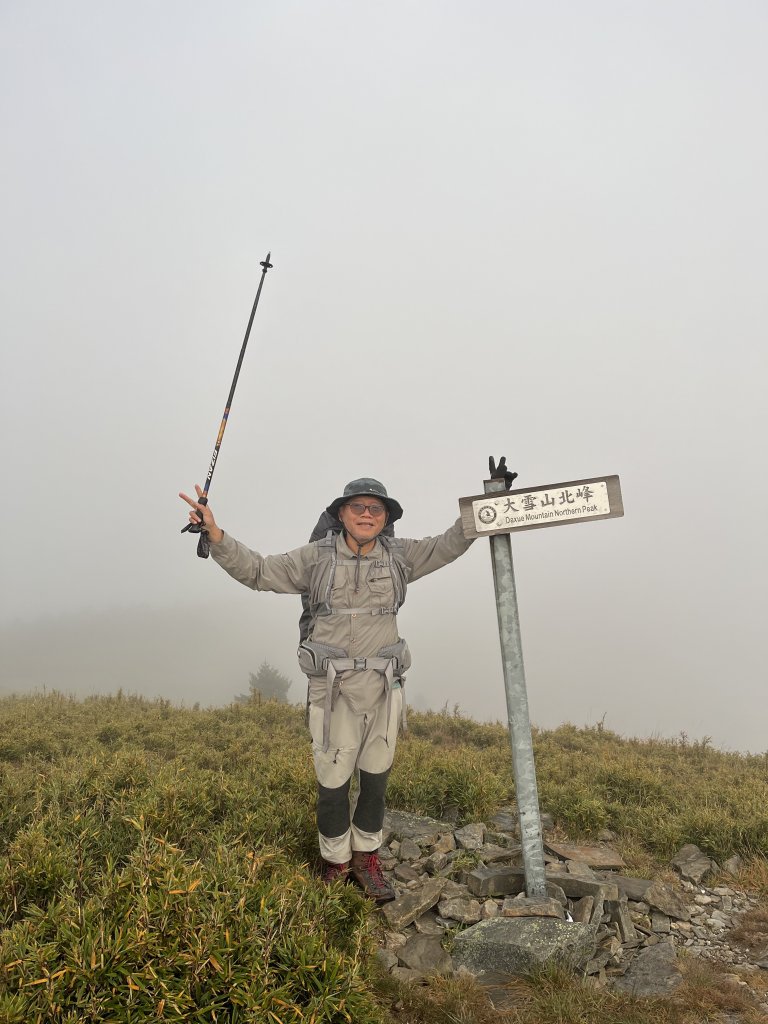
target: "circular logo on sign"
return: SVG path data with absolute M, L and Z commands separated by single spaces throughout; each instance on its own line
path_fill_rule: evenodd
M 496 520 L 497 514 L 496 509 L 492 505 L 487 505 L 480 508 L 478 512 L 478 517 L 483 524 L 488 525 L 492 523 Z

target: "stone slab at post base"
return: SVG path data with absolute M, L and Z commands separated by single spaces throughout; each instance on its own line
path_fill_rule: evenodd
M 471 894 L 477 897 L 515 895 L 525 890 L 525 878 L 523 869 L 514 867 L 476 868 L 465 876 L 465 882 Z M 580 898 L 587 895 L 596 896 L 601 895 L 604 900 L 619 900 L 619 893 L 616 884 L 600 880 L 592 881 L 560 873 L 546 872 L 546 881 L 558 886 L 571 898 Z
M 560 921 L 553 918 L 493 918 L 473 926 L 459 933 L 454 939 L 452 954 L 455 969 L 463 968 L 477 977 L 504 974 L 515 976 L 525 975 L 542 966 L 557 964 L 576 970 L 582 970 L 594 955 L 596 946 L 595 930 L 591 925 Z

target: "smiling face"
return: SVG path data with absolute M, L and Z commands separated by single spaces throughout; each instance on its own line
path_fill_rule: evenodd
M 386 524 L 388 517 L 386 507 L 378 497 L 369 495 L 362 495 L 353 497 L 339 509 L 339 517 L 347 534 L 362 548 L 373 543 Z

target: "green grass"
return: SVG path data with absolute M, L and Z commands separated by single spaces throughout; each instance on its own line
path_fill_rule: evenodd
M 372 955 L 378 918 L 352 888 L 324 889 L 315 878 L 314 779 L 310 746 L 301 708 L 277 704 L 238 704 L 218 709 L 183 708 L 122 695 L 78 701 L 57 694 L 0 699 L 0 1020 L 3 1024 L 101 1022 L 191 1021 L 325 1024 L 497 1020 L 470 982 L 442 982 L 419 991 L 403 989 L 377 974 Z M 624 740 L 604 730 L 565 727 L 534 735 L 541 803 L 570 838 L 588 837 L 605 826 L 618 832 L 617 845 L 658 870 L 681 842 L 695 842 L 719 859 L 737 851 L 749 859 L 746 876 L 768 889 L 768 761 L 722 753 L 701 743 Z M 391 806 L 436 816 L 457 807 L 460 823 L 486 818 L 514 796 L 507 730 L 444 713 L 411 714 L 411 734 L 400 746 L 388 793 Z M 557 1016 L 564 981 L 551 989 L 542 980 L 520 987 L 520 1008 L 507 1020 L 529 1024 L 609 1019 L 617 1000 L 569 978 L 571 1007 L 590 1004 L 592 1017 Z M 623 1004 L 627 1022 L 687 1021 L 685 1006 L 654 1011 Z

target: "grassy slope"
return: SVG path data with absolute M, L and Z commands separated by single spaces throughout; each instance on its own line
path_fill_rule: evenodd
M 311 753 L 300 709 L 271 703 L 201 711 L 119 696 L 75 702 L 55 695 L 0 700 L 0 846 L 0 1022 L 162 1021 L 384 1022 L 392 1019 L 391 1003 L 402 1003 L 394 1019 L 417 1022 L 487 1019 L 475 989 L 461 980 L 408 993 L 377 977 L 371 959 L 377 919 L 352 889 L 325 892 L 312 877 L 315 847 Z M 535 735 L 540 801 L 572 839 L 610 826 L 633 867 L 646 871 L 658 866 L 683 842 L 695 842 L 719 860 L 737 851 L 751 860 L 752 878 L 768 878 L 768 760 L 721 753 L 701 744 L 626 741 L 603 730 L 566 727 Z M 514 796 L 507 734 L 501 726 L 481 725 L 455 715 L 412 714 L 410 736 L 400 747 L 389 793 L 390 805 L 439 816 L 447 807 L 456 807 L 461 821 L 481 819 Z M 654 1007 L 601 993 L 562 977 L 519 986 L 520 1009 L 507 1019 L 528 1022 L 671 1022 L 709 1019 L 701 1005 L 687 1017 L 704 990 L 723 1000 L 723 987 L 697 983 L 681 1003 Z

